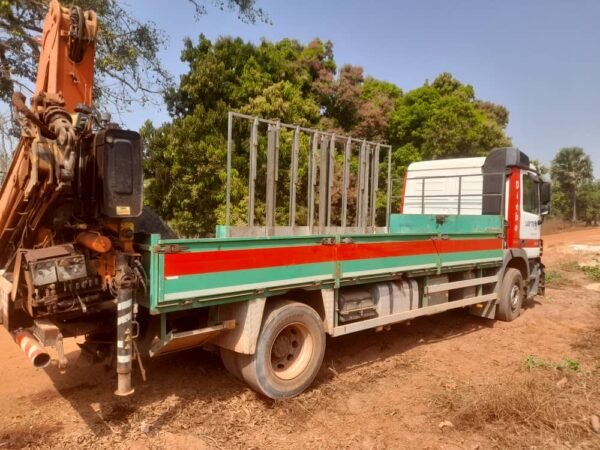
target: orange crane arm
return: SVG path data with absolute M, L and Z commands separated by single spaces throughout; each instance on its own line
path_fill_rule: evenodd
M 41 40 L 41 48 L 36 85 L 36 95 L 42 93 L 63 95 L 66 111 L 73 112 L 78 104 L 92 105 L 92 93 L 93 85 L 95 38 L 97 27 L 96 13 L 90 10 L 84 11 L 76 6 L 69 8 L 62 7 L 57 0 L 51 0 L 44 24 Z
M 25 97 L 16 91 L 13 96 L 13 105 L 27 119 L 21 122 L 22 135 L 6 177 L 0 189 L 0 268 L 11 262 L 26 233 L 26 226 L 34 229 L 48 209 L 70 185 L 75 162 L 74 150 L 78 137 L 73 125 L 71 116 L 79 105 L 92 106 L 95 39 L 97 27 L 96 14 L 92 11 L 84 11 L 79 7 L 63 8 L 57 0 L 51 0 L 49 10 L 44 22 L 35 94 L 29 108 L 25 103 Z

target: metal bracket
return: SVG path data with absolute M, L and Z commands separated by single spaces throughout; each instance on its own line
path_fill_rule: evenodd
M 189 250 L 189 248 L 185 246 L 178 244 L 163 244 L 161 245 L 154 245 L 152 248 L 153 253 L 169 254 L 174 253 L 180 253 Z

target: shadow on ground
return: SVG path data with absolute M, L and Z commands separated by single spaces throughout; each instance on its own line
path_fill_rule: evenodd
M 113 393 L 116 381 L 113 370 L 100 365 L 89 365 L 78 360 L 78 351 L 68 354 L 69 361 L 74 362 L 66 373 L 60 373 L 55 365 L 46 370 L 59 394 L 71 404 L 95 436 L 100 437 L 114 433 L 114 427 L 141 422 L 144 407 L 160 404 L 163 411 L 152 420 L 152 429 L 157 432 L 184 411 L 191 402 L 211 403 L 217 401 L 227 403 L 228 399 L 248 393 L 250 389 L 226 372 L 217 353 L 194 349 L 145 361 L 147 381 L 142 381 L 139 370 L 135 370 L 133 382 L 136 389 L 135 395 L 124 398 L 116 397 Z M 392 326 L 390 330 L 381 332 L 365 331 L 328 340 L 326 353 L 322 369 L 314 384 L 315 389 L 336 381 L 329 368 L 333 366 L 336 375 L 362 368 L 401 354 L 417 346 L 426 346 L 439 341 L 453 339 L 487 328 L 494 327 L 494 321 L 469 316 L 465 310 L 455 310 L 433 316 L 419 318 Z M 250 394 L 269 407 L 273 404 L 272 400 Z

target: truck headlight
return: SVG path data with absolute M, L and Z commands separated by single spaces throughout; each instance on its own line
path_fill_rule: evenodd
M 68 281 L 80 278 L 87 277 L 87 272 L 84 257 L 79 255 L 75 256 L 67 257 L 56 260 L 56 273 L 57 271 L 59 281 Z
M 32 281 L 35 286 L 41 286 L 46 285 L 57 282 L 57 276 L 54 259 L 49 261 L 43 261 L 31 264 L 31 268 L 30 269 L 32 277 Z

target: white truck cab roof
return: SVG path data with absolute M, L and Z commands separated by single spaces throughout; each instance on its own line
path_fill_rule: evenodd
M 406 176 L 402 212 L 406 214 L 445 214 L 482 215 L 483 168 L 486 157 L 474 157 L 472 158 L 463 158 L 415 162 L 409 165 Z

